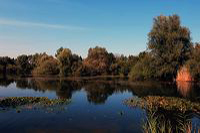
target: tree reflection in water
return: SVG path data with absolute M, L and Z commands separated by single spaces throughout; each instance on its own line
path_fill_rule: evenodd
M 2 78 L 0 81 L 0 88 L 13 88 L 13 86 L 9 87 L 7 86 L 14 84 L 15 89 L 22 89 L 19 91 L 28 90 L 32 90 L 36 92 L 52 92 L 57 95 L 58 98 L 65 99 L 72 99 L 72 103 L 73 101 L 72 97 L 75 92 L 83 91 L 86 95 L 87 101 L 95 105 L 98 104 L 105 104 L 108 98 L 113 95 L 113 96 L 117 93 L 129 92 L 134 96 L 142 97 L 149 96 L 177 97 L 183 97 L 193 101 L 199 101 L 200 93 L 200 89 L 199 84 L 189 83 L 190 82 L 185 83 L 181 82 L 181 83 L 152 82 L 148 81 L 142 82 L 135 82 L 129 81 L 125 79 L 101 79 L 103 78 L 95 79 L 81 79 L 77 80 L 69 79 L 57 79 L 35 78 Z M 152 113 L 148 110 L 144 110 L 145 114 L 143 115 L 146 116 L 149 122 L 157 122 L 155 128 L 160 127 L 164 130 L 164 127 L 170 126 L 170 128 L 174 131 L 176 130 L 176 126 L 180 126 L 180 124 L 185 125 L 184 131 L 186 129 L 190 131 L 191 127 L 195 128 L 195 126 L 190 119 L 194 117 L 194 114 L 190 112 L 186 112 L 182 113 L 172 110 L 167 110 L 159 108 L 158 110 L 154 110 L 154 114 L 152 117 Z M 148 131 L 148 124 L 146 127 Z
M 109 96 L 110 96 L 114 93 L 121 92 L 126 92 L 126 91 L 130 92 L 134 95 L 137 95 L 138 97 L 149 96 L 147 95 L 156 96 L 167 96 L 180 97 L 184 97 L 188 98 L 192 100 L 199 100 L 200 92 L 200 88 L 198 84 L 192 84 L 188 82 L 183 83 L 183 82 L 175 84 L 176 83 L 168 83 L 146 82 L 132 82 L 127 80 L 121 79 L 100 79 L 84 79 L 76 80 L 56 79 L 34 78 L 15 79 L 9 78 L 0 79 L 0 86 L 5 86 L 5 87 L 12 83 L 16 83 L 16 87 L 22 89 L 31 89 L 35 91 L 45 92 L 46 91 L 51 91 L 55 92 L 59 99 L 60 98 L 71 99 L 73 93 L 82 89 L 87 95 L 88 102 L 90 102 L 94 104 L 104 104 Z
M 200 87 L 198 83 L 188 82 L 182 82 L 178 81 L 180 82 L 176 82 L 177 86 L 177 89 L 181 96 L 185 98 L 187 98 L 194 101 L 199 101 L 200 99 Z
M 177 81 L 177 88 L 179 92 L 183 97 L 187 97 L 191 91 L 192 89 L 192 83 L 190 82 L 185 82 Z
M 16 80 L 12 79 L 9 79 L 5 77 L 4 78 L 0 78 L 0 86 L 7 87 L 8 86 Z

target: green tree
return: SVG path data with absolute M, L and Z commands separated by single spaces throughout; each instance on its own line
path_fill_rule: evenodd
M 76 74 L 78 69 L 82 64 L 82 58 L 79 56 L 75 54 L 72 54 L 71 50 L 67 48 L 62 48 L 62 47 L 58 49 L 56 54 L 55 55 L 59 62 L 60 75 L 63 76 L 72 76 Z
M 119 56 L 116 56 L 116 64 L 117 64 L 119 68 L 118 70 L 118 74 L 122 76 L 128 76 L 129 73 L 132 67 L 137 63 L 138 59 L 138 57 L 134 56 L 129 56 L 127 57 L 123 55 Z
M 10 58 L 11 57 L 6 57 L 8 56 L 4 57 L 0 57 L 0 67 L 2 72 L 4 76 L 7 74 L 7 69 L 9 68 L 6 68 L 10 65 L 13 65 L 11 66 L 15 65 L 15 60 Z
M 79 56 L 75 54 L 72 55 L 71 64 L 71 75 L 76 76 L 80 76 L 79 68 L 82 67 L 82 58 Z
M 21 75 L 25 75 L 23 76 L 27 75 L 30 75 L 32 70 L 32 69 L 29 58 L 27 55 L 21 55 L 17 57 L 16 61 L 18 68 L 18 73 Z
M 57 58 L 59 62 L 60 74 L 62 76 L 67 76 L 71 75 L 71 69 L 70 71 L 71 66 L 71 62 L 70 62 L 72 57 L 72 53 L 71 50 L 66 48 L 64 50 L 62 47 L 58 49 L 56 55 Z
M 154 76 L 156 69 L 155 71 L 154 64 L 151 62 L 154 62 L 154 58 L 153 60 L 151 53 L 145 52 L 141 52 L 138 57 L 139 57 L 138 61 L 137 62 L 132 68 L 130 74 L 129 72 L 129 77 L 130 77 L 135 80 L 146 80 L 155 78 Z
M 196 43 L 193 48 L 192 50 L 192 54 L 191 54 L 190 58 L 186 64 L 186 65 L 189 69 L 191 74 L 192 74 L 192 77 L 195 78 L 193 79 L 197 81 L 200 80 L 200 43 Z
M 183 26 L 181 26 L 181 24 L 179 16 L 175 15 L 171 16 L 162 16 L 162 15 L 155 18 L 154 17 L 154 22 L 153 27 L 149 34 L 148 35 L 148 49 L 150 50 L 151 54 L 155 60 L 154 64 L 156 71 L 155 75 L 157 78 L 168 79 L 172 80 L 172 79 L 176 77 L 177 71 L 189 58 L 189 56 L 191 52 L 191 40 L 190 33 L 189 29 Z

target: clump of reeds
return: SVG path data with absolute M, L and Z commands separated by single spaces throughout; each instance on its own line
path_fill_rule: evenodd
M 146 121 L 143 122 L 142 128 L 144 133 L 174 133 L 172 132 L 179 133 L 200 133 L 200 128 L 197 126 L 192 125 L 190 119 L 186 119 L 185 121 L 185 117 L 183 120 L 177 120 L 177 124 L 173 125 L 170 120 L 166 120 L 163 116 L 156 115 L 156 111 L 149 111 L 147 115 Z
M 151 96 L 146 96 L 148 97 L 137 98 L 137 97 L 129 99 L 124 102 L 125 104 L 131 107 L 139 107 L 145 110 L 147 114 L 147 118 L 146 119 L 143 123 L 142 128 L 145 133 L 169 133 L 173 132 L 188 133 L 194 132 L 195 133 L 200 133 L 200 128 L 196 126 L 194 126 L 191 122 L 190 116 L 189 115 L 193 113 L 199 114 L 200 110 L 200 103 L 196 102 L 192 102 L 188 100 L 180 98 L 172 97 Z

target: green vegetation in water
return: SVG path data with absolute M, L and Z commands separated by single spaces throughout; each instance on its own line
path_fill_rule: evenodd
M 70 100 L 66 99 L 49 99 L 46 97 L 7 97 L 9 98 L 4 98 L 0 100 L 0 108 L 14 108 L 27 105 L 37 106 L 50 107 L 50 106 L 63 105 L 69 104 Z
M 174 132 L 181 133 L 198 133 L 200 132 L 200 128 L 197 126 L 193 125 L 190 119 L 187 118 L 190 117 L 184 114 L 177 114 L 176 122 L 171 121 L 168 119 L 163 115 L 158 114 L 158 112 L 156 111 L 148 111 L 147 114 L 147 120 L 142 124 L 142 128 L 144 133 L 170 133 Z
M 191 111 L 197 113 L 199 113 L 200 111 L 200 103 L 196 102 L 192 102 L 188 100 L 180 98 L 170 97 L 152 96 L 146 96 L 148 97 L 137 98 L 133 98 L 126 100 L 125 99 L 125 104 L 134 107 L 139 107 L 144 108 L 148 110 L 157 110 L 158 108 L 162 108 L 166 110 L 174 110 L 182 112 Z
M 195 114 L 199 114 L 200 110 L 200 103 L 196 102 L 192 102 L 185 99 L 178 98 L 172 97 L 151 96 L 146 96 L 148 97 L 136 98 L 132 98 L 125 100 L 125 104 L 131 107 L 139 107 L 146 110 L 146 114 L 147 118 L 145 119 L 143 123 L 142 128 L 145 133 L 163 133 L 168 132 L 166 133 L 175 132 L 179 132 L 183 133 L 188 132 L 200 132 L 200 128 L 192 124 L 191 120 L 191 116 L 195 113 Z
M 158 122 L 159 117 L 155 116 L 155 112 L 149 112 L 147 117 L 147 121 L 143 123 L 142 127 L 143 131 L 143 132 L 148 133 L 155 133 L 159 132 L 164 133 L 164 132 L 171 133 L 172 131 L 171 125 L 170 121 L 166 122 L 167 121 L 162 121 L 161 123 L 160 119 Z

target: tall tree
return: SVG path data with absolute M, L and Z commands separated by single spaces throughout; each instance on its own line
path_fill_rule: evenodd
M 194 47 L 193 47 L 191 56 L 187 63 L 186 64 L 187 68 L 189 68 L 191 74 L 195 81 L 196 79 L 196 81 L 200 80 L 200 43 L 195 43 Z
M 88 55 L 86 59 L 84 60 L 83 64 L 91 71 L 91 75 L 97 75 L 106 74 L 109 70 L 109 68 L 112 62 L 110 59 L 112 59 L 110 55 L 105 48 L 100 47 L 96 46 L 95 48 L 90 48 L 88 51 Z
M 19 74 L 23 75 L 27 75 L 31 74 L 32 69 L 29 58 L 27 55 L 21 55 L 19 56 L 18 56 L 16 61 L 17 63 L 17 65 L 19 69 Z
M 119 56 L 116 56 L 116 64 L 117 64 L 119 68 L 118 70 L 118 74 L 124 76 L 128 76 L 129 73 L 132 67 L 137 63 L 138 59 L 138 57 L 134 56 L 129 56 L 127 57 L 123 55 Z
M 59 62 L 60 74 L 62 76 L 69 76 L 71 72 L 70 69 L 71 65 L 70 61 L 72 56 L 72 54 L 71 50 L 66 48 L 64 50 L 62 47 L 58 49 L 56 55 L 57 58 Z
M 172 79 L 176 77 L 177 71 L 189 58 L 189 56 L 191 52 L 191 46 L 192 48 L 191 41 L 190 32 L 188 28 L 181 26 L 181 24 L 179 16 L 175 15 L 169 16 L 162 16 L 162 15 L 155 18 L 154 17 L 154 22 L 153 27 L 149 34 L 148 35 L 148 47 L 150 51 L 152 54 L 153 58 L 155 58 L 155 62 L 156 76 L 163 79 Z
M 4 57 L 0 57 L 0 65 L 3 66 L 3 75 L 5 76 L 7 73 L 7 67 L 9 64 L 14 65 L 15 64 L 15 60 L 10 58 L 11 57 L 6 57 L 8 56 Z
M 153 59 L 151 53 L 147 52 L 141 52 L 138 57 L 138 60 L 137 61 L 132 68 L 129 74 L 129 78 L 130 77 L 135 80 L 143 80 L 156 78 L 154 77 L 155 75 L 155 71 L 156 71 L 153 61 L 154 63 L 154 57 Z
M 67 48 L 62 48 L 62 47 L 58 49 L 56 54 L 55 55 L 59 62 L 60 74 L 62 76 L 70 76 L 75 75 L 75 74 L 77 70 L 82 64 L 82 58 L 79 56 L 75 54 L 72 54 L 71 50 Z
M 41 54 L 37 57 L 36 66 L 34 70 L 33 69 L 33 74 L 36 75 L 57 75 L 59 72 L 58 65 L 58 61 L 52 56 L 50 56 L 45 53 L 44 53 L 42 54 Z

